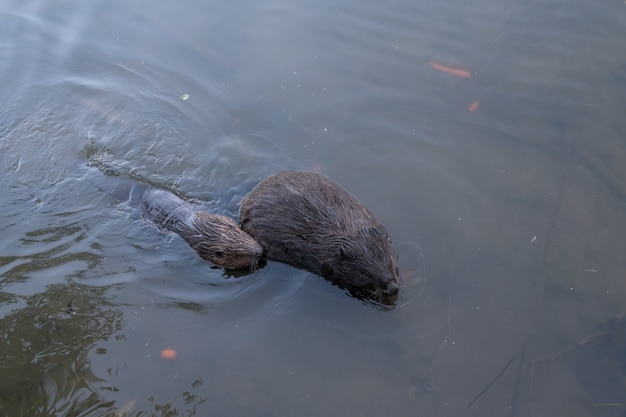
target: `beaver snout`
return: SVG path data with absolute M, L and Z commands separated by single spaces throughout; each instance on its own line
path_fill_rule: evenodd
M 399 286 L 398 284 L 394 282 L 389 282 L 391 283 L 388 283 L 386 288 L 383 290 L 383 294 L 388 297 L 392 297 L 397 295 L 399 291 Z

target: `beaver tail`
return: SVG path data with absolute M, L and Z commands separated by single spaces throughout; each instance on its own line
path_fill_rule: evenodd
M 110 167 L 91 163 L 81 167 L 100 190 L 121 202 L 127 202 L 131 207 L 140 208 L 144 216 L 159 226 L 179 234 L 189 231 L 192 226 L 195 211 L 190 204 L 172 192 L 149 185 L 120 174 Z

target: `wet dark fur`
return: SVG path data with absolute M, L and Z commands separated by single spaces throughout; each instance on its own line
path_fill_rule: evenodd
M 397 258 L 393 251 L 391 239 L 386 229 L 366 207 L 337 184 L 326 177 L 317 173 L 297 171 L 284 171 L 261 181 L 242 201 L 240 209 L 241 228 L 253 237 L 263 248 L 267 259 L 283 262 L 315 273 L 358 296 L 365 297 L 375 296 L 392 297 L 398 293 L 398 275 Z

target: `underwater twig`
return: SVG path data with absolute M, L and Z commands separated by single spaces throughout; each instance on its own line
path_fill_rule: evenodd
M 558 359 L 566 353 L 578 347 L 583 346 L 599 337 L 606 335 L 606 331 L 597 331 L 567 346 L 551 356 L 552 357 L 537 361 L 532 361 L 530 365 L 529 382 L 529 389 L 528 393 L 529 399 L 529 407 L 530 415 L 534 416 L 534 410 L 533 406 L 534 402 L 534 374 L 536 365 L 549 362 L 552 362 Z
M 448 303 L 447 322 L 448 328 L 448 332 L 447 334 L 442 341 L 429 368 L 429 372 L 431 372 L 439 356 L 445 345 L 448 341 L 450 339 L 452 330 L 451 329 L 451 301 L 449 297 Z
M 472 406 L 476 401 L 490 389 L 492 385 L 493 385 L 497 382 L 507 369 L 513 362 L 524 350 L 520 350 L 514 355 L 511 358 L 507 363 L 500 371 L 481 392 L 478 393 L 473 400 L 468 403 L 468 407 Z
M 593 340 L 606 334 L 606 331 L 599 331 L 594 333 L 567 346 L 549 358 L 541 360 L 536 362 L 537 364 L 557 360 L 561 356 L 567 352 L 575 348 L 585 345 Z

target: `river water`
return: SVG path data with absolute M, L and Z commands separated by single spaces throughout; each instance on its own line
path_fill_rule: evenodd
M 626 7 L 622 1 L 561 0 L 535 1 L 272 1 L 18 1 L 0 1 L 0 236 L 0 416 L 175 416 L 208 415 L 267 416 L 455 416 L 514 415 L 623 416 L 626 412 L 626 141 Z M 90 157 L 116 169 L 121 175 L 179 193 L 212 211 L 236 217 L 238 202 L 260 179 L 284 169 L 314 170 L 333 178 L 376 213 L 393 238 L 401 268 L 401 289 L 396 308 L 382 309 L 356 299 L 314 275 L 273 261 L 249 275 L 216 269 L 196 255 L 181 238 L 146 222 L 136 208 L 101 191 L 83 169 Z

